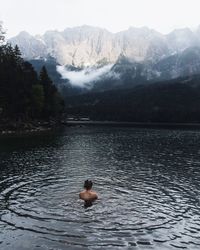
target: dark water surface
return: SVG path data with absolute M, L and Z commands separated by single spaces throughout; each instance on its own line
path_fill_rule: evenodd
M 75 249 L 153 249 L 159 250 L 166 249 L 200 249 L 200 132 L 196 131 L 162 130 L 138 129 L 132 128 L 84 127 L 82 128 L 67 128 L 62 134 L 19 138 L 0 139 L 0 249 L 4 250 Z M 83 181 L 88 178 L 94 180 L 94 188 L 99 194 L 100 198 L 92 207 L 85 209 L 82 202 L 78 198 L 78 194 L 82 187 Z

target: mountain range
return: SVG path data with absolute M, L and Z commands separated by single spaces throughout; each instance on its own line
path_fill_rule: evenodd
M 104 29 L 84 25 L 84 26 L 72 28 L 68 28 L 61 32 L 57 31 L 48 31 L 43 35 L 33 36 L 24 31 L 9 40 L 12 45 L 18 45 L 24 58 L 33 61 L 37 68 L 37 62 L 46 64 L 48 65 L 49 58 L 54 59 L 54 70 L 51 72 L 55 82 L 64 82 L 62 78 L 66 78 L 65 83 L 70 84 L 71 79 L 63 75 L 58 69 L 58 65 L 63 66 L 67 72 L 73 71 L 77 73 L 84 69 L 90 69 L 80 73 L 87 75 L 88 82 L 87 85 L 95 89 L 110 89 L 118 87 L 131 87 L 141 83 L 173 79 L 182 76 L 188 76 L 200 73 L 200 26 L 194 32 L 188 28 L 174 30 L 170 33 L 165 35 L 146 27 L 138 28 L 131 27 L 127 30 L 116 33 L 112 33 Z M 107 72 L 104 71 L 96 80 L 88 76 L 93 70 L 97 70 L 106 65 L 110 65 Z M 55 71 L 57 78 L 55 78 Z
M 200 27 L 194 32 L 187 28 L 175 30 L 168 34 L 164 35 L 156 31 L 146 27 L 138 28 L 131 27 L 127 30 L 116 33 L 112 33 L 104 29 L 85 25 L 83 26 L 72 28 L 68 28 L 61 32 L 57 31 L 48 31 L 43 35 L 33 36 L 24 31 L 9 40 L 10 44 L 18 44 L 22 52 L 23 57 L 29 59 L 40 58 L 44 58 L 50 55 L 55 58 L 59 64 L 66 65 L 73 65 L 76 67 L 91 66 L 102 63 L 115 63 L 120 55 L 122 55 L 130 59 L 138 62 L 145 61 L 154 61 L 181 51 L 189 47 L 198 46 L 200 45 Z

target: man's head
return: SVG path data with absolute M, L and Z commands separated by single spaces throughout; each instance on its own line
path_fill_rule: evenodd
M 84 187 L 87 191 L 88 190 L 92 189 L 92 185 L 93 185 L 92 181 L 88 180 L 87 179 L 84 183 Z

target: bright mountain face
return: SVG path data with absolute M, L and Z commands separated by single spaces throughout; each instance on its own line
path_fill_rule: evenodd
M 133 28 L 114 34 L 104 29 L 87 26 L 80 26 L 82 27 L 68 28 L 62 32 L 54 31 L 47 31 L 43 36 L 32 36 L 25 32 L 22 32 L 17 36 L 8 40 L 13 45 L 18 44 L 24 58 L 32 60 L 42 59 L 46 61 L 51 57 L 55 58 L 55 71 L 56 69 L 56 63 L 62 66 L 66 66 L 67 76 L 72 76 L 78 79 L 76 75 L 69 72 L 73 71 L 77 71 L 79 75 L 84 77 L 90 82 L 86 82 L 86 86 L 93 86 L 96 88 L 105 88 L 107 89 L 126 85 L 131 86 L 149 81 L 172 79 L 181 76 L 196 74 L 200 73 L 200 28 L 193 32 L 189 29 L 185 29 L 175 30 L 169 34 L 165 35 L 145 27 L 141 28 Z M 108 64 L 107 71 L 98 69 L 104 66 Z M 97 79 L 93 78 L 94 74 L 98 75 Z M 89 66 L 89 70 L 83 70 Z M 99 72 L 103 72 L 100 78 Z M 97 86 L 96 82 L 100 82 L 99 86 Z M 96 73 L 92 72 L 93 68 Z
M 22 32 L 17 36 L 9 40 L 13 44 L 18 44 L 24 57 L 29 59 L 42 58 L 46 57 L 48 54 L 56 58 L 58 63 L 64 65 L 73 65 L 76 67 L 89 66 L 93 66 L 100 63 L 115 63 L 121 54 L 131 60 L 139 62 L 149 60 L 154 61 L 181 51 L 189 47 L 200 45 L 200 37 L 199 32 L 192 32 L 191 30 L 187 29 L 176 30 L 167 35 L 164 35 L 155 31 L 145 27 L 141 28 L 129 28 L 128 30 L 117 33 L 114 34 L 104 29 L 87 26 L 80 26 L 82 27 L 70 28 L 65 29 L 63 32 L 53 31 L 48 31 L 42 36 L 31 36 L 26 32 Z

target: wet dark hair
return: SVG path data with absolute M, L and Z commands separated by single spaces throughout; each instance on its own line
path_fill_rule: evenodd
M 92 181 L 88 180 L 87 179 L 84 183 L 84 188 L 87 190 L 91 189 L 93 184 Z

